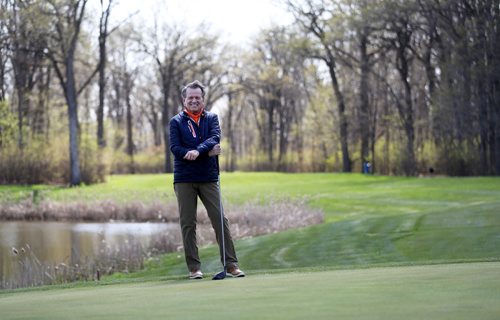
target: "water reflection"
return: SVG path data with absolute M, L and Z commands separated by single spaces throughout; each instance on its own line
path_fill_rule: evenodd
M 181 244 L 180 232 L 178 224 L 160 223 L 77 223 L 55 222 L 0 222 L 0 278 L 3 283 L 9 282 L 9 278 L 18 270 L 23 262 L 18 259 L 21 254 L 28 252 L 37 260 L 36 265 L 53 266 L 60 263 L 72 265 L 86 261 L 91 261 L 101 255 L 113 252 L 123 251 L 127 244 L 134 244 L 135 248 L 149 249 L 157 247 L 158 251 L 168 251 L 167 248 L 158 248 L 166 245 L 175 248 Z

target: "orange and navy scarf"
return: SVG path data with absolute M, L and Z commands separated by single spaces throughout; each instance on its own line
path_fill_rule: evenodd
M 199 125 L 200 118 L 204 110 L 203 108 L 197 113 L 196 114 L 191 112 L 186 109 L 184 109 L 184 111 L 195 123 Z

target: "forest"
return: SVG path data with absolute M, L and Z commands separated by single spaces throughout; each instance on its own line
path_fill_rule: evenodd
M 221 169 L 228 171 L 331 172 L 361 172 L 368 161 L 374 174 L 414 176 L 445 175 L 451 176 L 500 175 L 500 4 L 498 0 L 281 0 L 279 4 L 294 16 L 294 23 L 261 29 L 245 46 L 228 43 L 204 24 L 193 28 L 152 15 L 145 24 L 132 15 L 122 20 L 112 19 L 121 2 L 115 0 L 0 0 L 0 184 L 64 183 L 72 186 L 102 182 L 109 174 L 170 173 L 173 169 L 173 157 L 169 148 L 168 120 L 183 109 L 179 89 L 196 78 L 207 86 L 206 106 L 219 115 L 223 135 Z

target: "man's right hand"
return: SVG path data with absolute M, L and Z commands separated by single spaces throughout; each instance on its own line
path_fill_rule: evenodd
M 212 150 L 210 150 L 208 154 L 211 158 L 211 156 L 216 156 L 221 154 L 222 152 L 222 150 L 220 144 L 218 144 L 214 146 Z
M 184 157 L 184 159 L 189 160 L 197 160 L 195 159 L 199 156 L 199 152 L 196 150 L 192 150 L 188 151 Z

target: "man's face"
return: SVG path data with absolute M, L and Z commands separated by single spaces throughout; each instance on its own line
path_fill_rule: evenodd
M 204 100 L 202 96 L 202 92 L 200 88 L 187 88 L 186 93 L 186 97 L 184 100 L 184 106 L 188 111 L 194 113 L 198 113 L 203 107 L 204 109 Z

